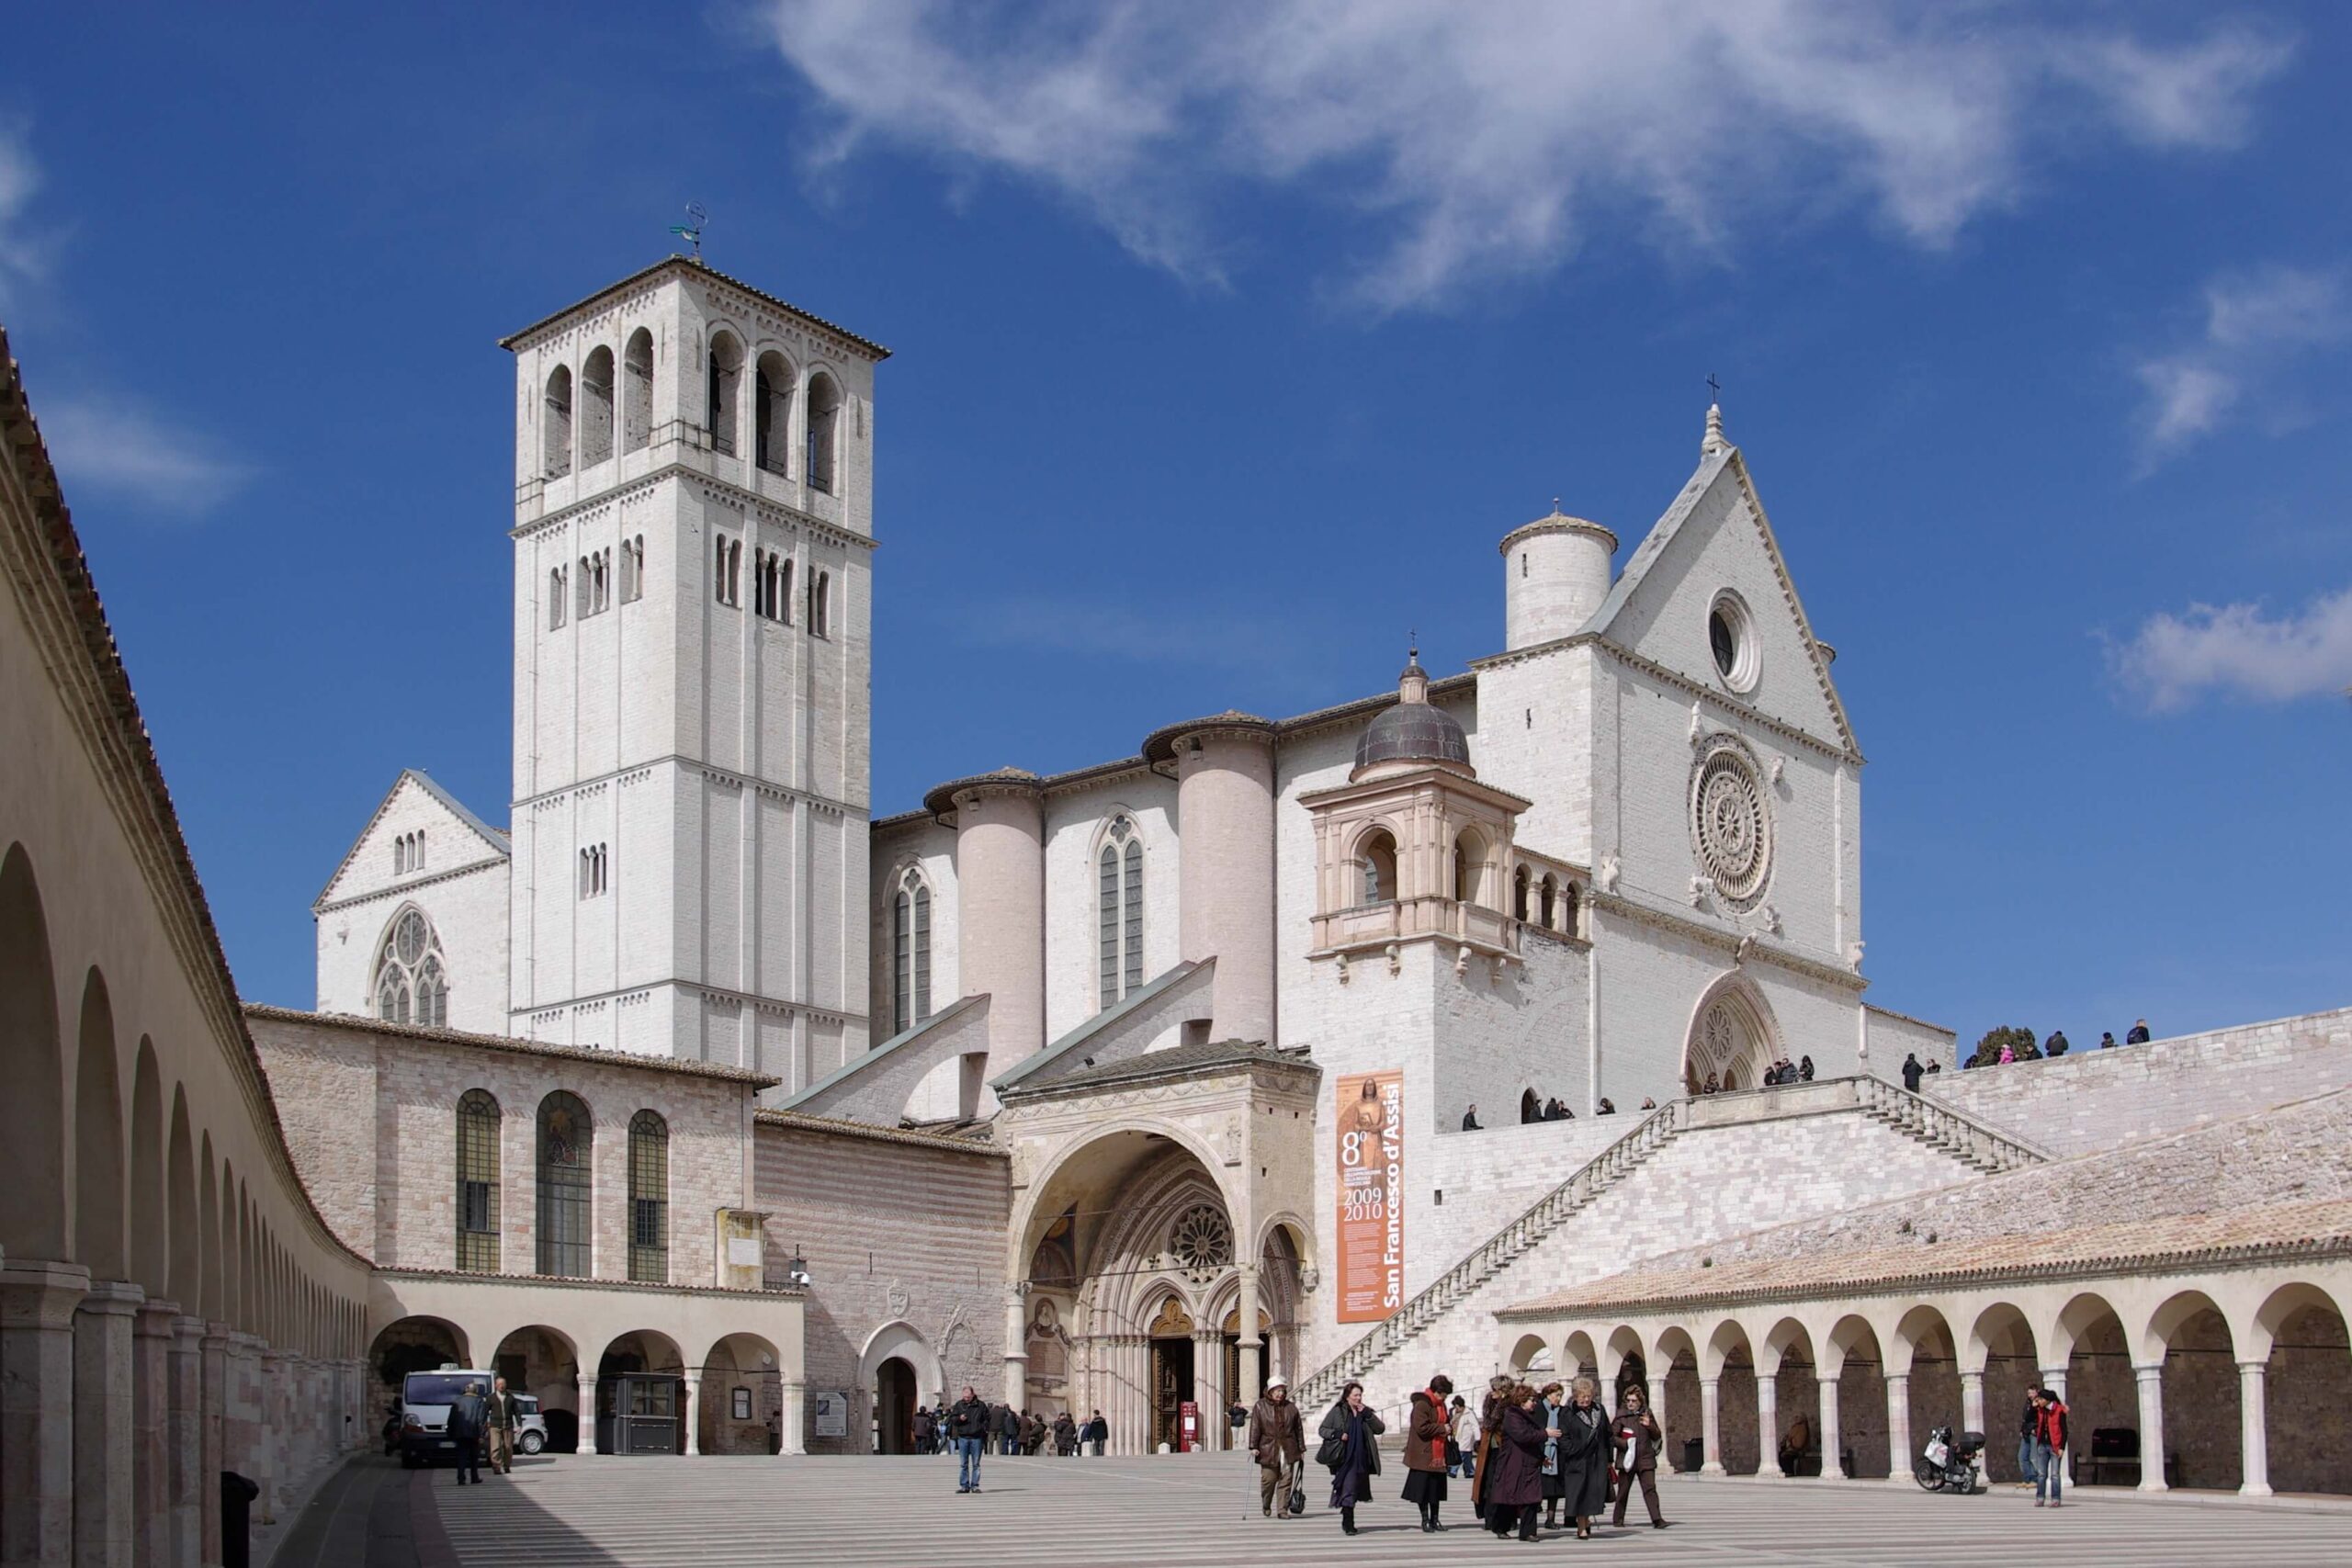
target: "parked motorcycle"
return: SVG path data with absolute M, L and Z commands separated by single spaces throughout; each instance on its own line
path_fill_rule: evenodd
M 1956 1440 L 1950 1427 L 1935 1427 L 1914 1467 L 1914 1477 L 1922 1489 L 1929 1492 L 1949 1491 L 1964 1495 L 1984 1489 L 1976 1461 L 1985 1443 L 1984 1434 L 1973 1432 L 1961 1434 Z

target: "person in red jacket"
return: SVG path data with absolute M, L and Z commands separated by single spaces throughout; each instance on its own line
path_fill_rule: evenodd
M 2036 1506 L 2060 1507 L 2064 1453 L 2068 1438 L 2068 1411 L 2061 1397 L 2051 1388 L 2036 1389 L 2033 1397 L 2037 1411 L 2034 1442 Z

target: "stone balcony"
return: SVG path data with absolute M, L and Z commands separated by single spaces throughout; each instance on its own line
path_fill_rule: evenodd
M 1314 956 L 1383 948 L 1392 943 L 1424 938 L 1447 938 L 1486 953 L 1516 956 L 1520 951 L 1519 922 L 1505 912 L 1451 898 L 1423 897 L 1377 902 L 1317 915 L 1314 919 Z

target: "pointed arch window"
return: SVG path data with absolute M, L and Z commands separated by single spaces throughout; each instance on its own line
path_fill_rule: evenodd
M 1099 1005 L 1108 1008 L 1140 987 L 1143 980 L 1143 919 L 1144 864 L 1140 838 L 1130 818 L 1123 815 L 1112 819 L 1098 855 Z
M 811 635 L 826 638 L 830 634 L 830 572 L 812 572 L 808 586 L 808 629 Z
M 503 1117 L 496 1099 L 484 1089 L 474 1089 L 462 1095 L 458 1107 L 456 1152 L 457 1209 L 456 1267 L 461 1271 L 496 1272 L 501 1269 L 499 1212 L 500 1134 Z
M 379 947 L 373 987 L 379 1021 L 440 1028 L 447 1026 L 448 983 L 441 942 L 428 917 L 413 906 L 405 907 L 394 917 Z
M 1397 864 L 1396 841 L 1392 834 L 1383 828 L 1367 834 L 1359 846 L 1356 860 L 1358 905 L 1363 907 L 1397 899 Z
M 581 398 L 579 440 L 580 463 L 583 468 L 609 459 L 613 447 L 615 399 L 614 359 L 610 347 L 601 345 L 591 352 L 583 364 L 580 385 Z
M 669 1278 L 667 1220 L 667 1152 L 669 1137 L 665 1121 L 651 1110 L 641 1110 L 632 1117 L 628 1129 L 629 1280 L 639 1282 L 668 1283 Z
M 1530 919 L 1531 874 L 1527 866 L 1522 864 L 1515 871 L 1513 891 L 1513 918 L 1523 924 Z
M 568 367 L 560 365 L 551 373 L 546 384 L 543 414 L 543 477 L 549 479 L 567 476 L 572 468 L 572 374 Z
M 717 453 L 730 457 L 736 454 L 739 420 L 738 391 L 742 354 L 733 336 L 722 332 L 711 341 L 707 357 L 707 420 L 710 445 Z
M 786 457 L 790 447 L 789 430 L 794 372 L 781 355 L 771 352 L 762 355 L 755 369 L 754 394 L 754 462 L 759 468 L 783 477 L 786 472 Z
M 560 629 L 566 624 L 568 609 L 567 597 L 569 591 L 569 568 L 560 566 L 550 570 L 548 582 L 548 630 Z
M 919 873 L 910 869 L 903 876 L 892 903 L 892 988 L 893 1034 L 902 1032 L 931 1015 L 931 961 L 932 893 Z
M 587 1107 L 572 1094 L 559 1090 L 545 1097 L 538 1110 L 537 1124 L 537 1273 L 557 1277 L 586 1277 L 591 1269 L 590 1192 L 594 1129 Z
M 831 493 L 836 490 L 835 457 L 837 426 L 842 400 L 840 389 L 831 378 L 820 373 L 810 381 L 807 412 L 805 480 L 811 488 Z

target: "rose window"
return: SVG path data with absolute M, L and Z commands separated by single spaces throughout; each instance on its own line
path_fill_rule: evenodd
M 1231 1232 L 1223 1213 L 1214 1206 L 1201 1203 L 1185 1211 L 1174 1224 L 1169 1248 L 1177 1265 L 1194 1280 L 1206 1280 L 1231 1260 Z
M 1744 751 L 1727 743 L 1712 750 L 1702 761 L 1691 794 L 1693 843 L 1702 872 L 1711 879 L 1719 897 L 1737 904 L 1752 899 L 1761 891 L 1770 870 L 1770 821 L 1761 781 Z

